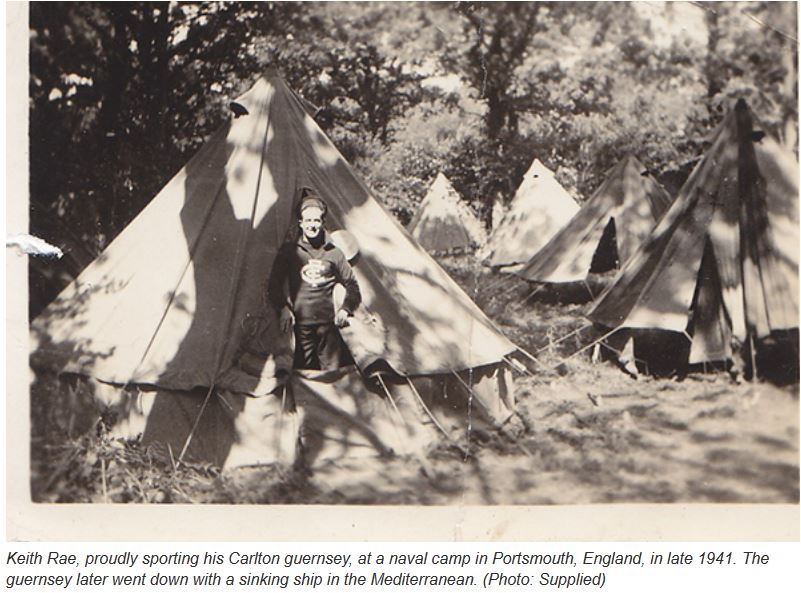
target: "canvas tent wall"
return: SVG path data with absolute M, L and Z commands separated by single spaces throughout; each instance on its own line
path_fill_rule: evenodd
M 446 176 L 439 173 L 407 228 L 417 242 L 430 253 L 445 253 L 470 250 L 482 245 L 486 239 L 486 232 L 482 224 L 460 197 Z
M 487 265 L 494 267 L 507 267 L 525 263 L 556 233 L 575 215 L 579 208 L 577 203 L 555 178 L 552 172 L 536 158 L 523 179 L 506 213 L 490 235 L 486 247 L 482 252 L 482 258 Z
M 110 397 L 105 385 L 113 386 L 114 397 L 138 399 L 143 390 L 156 390 L 162 416 L 145 415 L 152 426 L 167 424 L 173 432 L 179 424 L 213 425 L 214 431 L 192 437 L 192 444 L 242 440 L 248 408 L 272 405 L 289 391 L 316 390 L 314 380 L 291 373 L 292 350 L 289 337 L 279 331 L 272 311 L 264 304 L 263 291 L 277 250 L 297 226 L 294 215 L 299 189 L 313 186 L 329 204 L 328 228 L 349 230 L 361 247 L 355 270 L 364 302 L 343 334 L 361 374 L 383 369 L 386 382 L 409 386 L 409 381 L 470 392 L 483 400 L 473 409 L 495 424 L 511 415 L 503 358 L 516 348 L 498 331 L 473 302 L 377 202 L 279 76 L 272 75 L 259 81 L 236 101 L 240 115 L 229 120 L 102 253 L 32 323 L 32 367 L 90 377 L 105 397 Z M 126 410 L 145 413 L 148 405 L 125 400 Z M 221 418 L 198 419 L 199 412 L 211 416 L 217 409 Z M 258 451 L 268 461 L 272 452 Z M 269 416 L 256 410 L 255 418 Z M 379 393 L 386 402 L 386 388 Z
M 752 115 L 742 99 L 716 130 L 712 144 L 681 190 L 678 197 L 637 253 L 630 259 L 587 316 L 604 327 L 638 331 L 659 330 L 685 336 L 690 342 L 687 363 L 723 361 L 732 357 L 732 344 L 744 344 L 798 328 L 798 224 L 799 172 L 796 158 L 759 130 L 754 130 Z
M 529 281 L 556 283 L 563 283 L 584 280 L 591 271 L 606 272 L 625 263 L 647 236 L 670 204 L 670 196 L 647 172 L 642 164 L 633 156 L 629 155 L 610 170 L 602 184 L 576 214 L 517 274 Z

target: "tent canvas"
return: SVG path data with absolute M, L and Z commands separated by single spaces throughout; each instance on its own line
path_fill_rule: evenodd
M 158 394 L 202 392 L 204 414 L 213 412 L 212 399 L 235 420 L 243 416 L 221 400 L 228 392 L 255 407 L 253 395 L 279 399 L 288 384 L 300 380 L 291 372 L 292 350 L 289 336 L 278 331 L 274 312 L 264 304 L 264 289 L 277 249 L 298 228 L 293 215 L 301 187 L 314 187 L 329 205 L 328 229 L 347 229 L 359 243 L 360 253 L 354 267 L 364 302 L 343 333 L 360 373 L 367 376 L 380 369 L 390 376 L 417 380 L 434 377 L 453 379 L 472 369 L 491 368 L 497 389 L 482 391 L 495 399 L 475 408 L 493 412 L 492 423 L 501 422 L 511 414 L 511 401 L 502 397 L 504 357 L 516 349 L 470 299 L 372 196 L 284 82 L 274 75 L 260 80 L 236 101 L 243 115 L 231 118 L 100 255 L 32 323 L 32 367 L 88 377 L 98 386 L 113 385 L 120 397 L 154 389 Z M 229 425 L 234 441 L 241 438 L 235 422 Z M 195 433 L 194 442 L 213 438 Z
M 579 211 L 579 205 L 559 183 L 551 171 L 536 158 L 523 179 L 506 213 L 490 235 L 483 256 L 486 264 L 493 267 L 505 267 L 525 263 L 556 233 Z
M 415 215 L 410 222 L 407 229 L 418 243 L 430 253 L 447 253 L 472 249 L 483 244 L 486 239 L 486 232 L 482 224 L 460 197 L 444 174 L 439 173 Z
M 225 468 L 280 462 L 291 463 L 297 460 L 298 435 L 302 436 L 304 462 L 318 464 L 358 461 L 364 469 L 370 460 L 398 454 L 420 456 L 437 441 L 460 441 L 467 431 L 498 427 L 514 406 L 510 378 L 505 368 L 495 365 L 454 374 L 408 377 L 388 376 L 367 381 L 357 369 L 349 367 L 326 372 L 300 371 L 293 373 L 281 391 L 266 397 L 253 397 L 221 389 L 207 400 L 205 387 L 187 391 L 159 389 L 148 391 L 97 384 L 92 395 L 97 405 L 82 411 L 85 417 L 73 422 L 88 428 L 98 411 L 119 417 L 120 421 L 109 430 L 112 436 L 133 437 L 141 433 L 143 442 L 164 458 L 206 462 Z
M 742 99 L 717 128 L 710 147 L 681 190 L 676 200 L 635 255 L 628 261 L 588 314 L 590 320 L 609 328 L 675 331 L 690 338 L 689 363 L 730 360 L 733 342 L 743 344 L 798 327 L 799 171 L 795 157 L 761 131 L 754 131 L 752 114 Z
M 630 154 L 610 170 L 602 184 L 576 214 L 517 274 L 529 281 L 559 283 L 584 280 L 591 271 L 604 272 L 624 264 L 650 232 L 670 204 L 670 196 L 647 172 L 642 164 Z

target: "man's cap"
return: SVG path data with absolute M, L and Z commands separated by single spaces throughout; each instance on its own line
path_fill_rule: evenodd
M 327 206 L 324 200 L 311 188 L 305 187 L 301 189 L 301 195 L 298 207 L 298 215 L 300 216 L 305 209 L 312 207 L 320 209 L 325 217 L 327 213 Z

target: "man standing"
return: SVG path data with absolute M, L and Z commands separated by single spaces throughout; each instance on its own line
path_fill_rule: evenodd
M 327 205 L 312 189 L 303 188 L 298 209 L 300 236 L 296 242 L 285 243 L 279 250 L 273 265 L 268 288 L 269 299 L 276 312 L 283 332 L 287 332 L 294 321 L 295 347 L 294 368 L 327 370 L 350 364 L 352 360 L 337 327 L 343 327 L 362 301 L 357 280 L 343 252 L 331 242 L 324 228 Z M 333 290 L 337 283 L 342 284 L 346 292 L 342 307 L 334 311 Z

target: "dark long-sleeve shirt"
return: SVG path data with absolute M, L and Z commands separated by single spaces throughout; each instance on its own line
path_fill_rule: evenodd
M 303 235 L 294 243 L 286 243 L 280 248 L 273 265 L 268 287 L 268 298 L 278 313 L 284 305 L 292 307 L 297 325 L 309 325 L 333 322 L 335 314 L 333 300 L 333 288 L 338 282 L 344 286 L 346 293 L 342 308 L 352 315 L 361 302 L 361 295 L 356 277 L 343 252 L 332 243 L 326 234 L 320 247 L 316 248 Z

